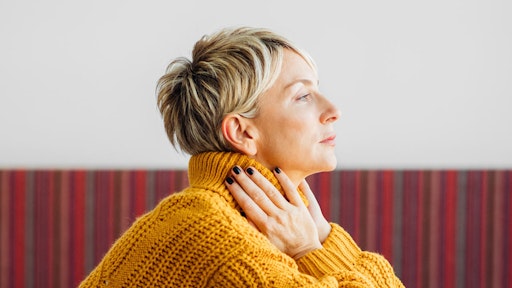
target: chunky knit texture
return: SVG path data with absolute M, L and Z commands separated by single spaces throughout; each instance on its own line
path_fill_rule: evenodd
M 255 167 L 281 191 L 281 187 L 272 172 L 253 160 L 240 154 L 211 152 L 193 156 L 189 164 L 189 187 L 164 199 L 151 211 L 140 217 L 115 243 L 99 264 L 82 283 L 80 287 L 300 287 L 403 287 L 387 260 L 377 254 L 361 251 L 347 232 L 332 222 L 332 231 L 321 248 L 311 252 L 296 261 L 281 252 L 267 240 L 264 235 L 256 231 L 240 213 L 240 209 L 225 186 L 224 181 L 230 170 L 234 165 Z

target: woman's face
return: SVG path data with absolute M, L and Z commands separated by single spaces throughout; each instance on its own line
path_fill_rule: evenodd
M 259 100 L 259 113 L 253 120 L 257 131 L 256 138 L 257 153 L 254 157 L 260 162 L 271 169 L 278 167 L 284 170 L 293 182 L 297 184 L 305 177 L 314 173 L 333 170 L 337 163 L 334 151 L 336 136 L 332 125 L 340 116 L 340 111 L 319 92 L 317 74 L 301 56 L 290 50 L 285 49 L 284 57 L 281 71 L 275 83 Z

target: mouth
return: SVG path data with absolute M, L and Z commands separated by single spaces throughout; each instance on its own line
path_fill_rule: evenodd
M 321 144 L 325 144 L 331 146 L 335 146 L 336 143 L 335 142 L 336 135 L 331 135 L 321 141 L 320 142 Z

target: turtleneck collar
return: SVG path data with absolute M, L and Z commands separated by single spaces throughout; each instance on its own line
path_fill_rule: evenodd
M 216 192 L 226 199 L 234 207 L 240 209 L 238 205 L 225 185 L 225 178 L 230 175 L 230 170 L 236 165 L 240 166 L 244 170 L 250 166 L 254 167 L 266 178 L 284 195 L 284 192 L 273 172 L 254 159 L 242 154 L 230 152 L 207 152 L 199 154 L 190 157 L 188 174 L 190 186 L 193 188 L 207 189 Z M 307 205 L 307 200 L 299 189 L 299 193 Z

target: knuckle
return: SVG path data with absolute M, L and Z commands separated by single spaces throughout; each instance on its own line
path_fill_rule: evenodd
M 268 197 L 268 198 L 272 199 L 276 199 L 280 194 L 276 191 L 273 189 L 269 189 L 271 190 L 265 190 Z
M 276 222 L 283 226 L 288 226 L 288 223 L 290 223 L 290 214 L 288 213 L 277 213 L 275 216 L 275 218 Z
M 265 200 L 266 196 L 264 193 L 256 192 L 254 193 L 253 193 L 252 197 L 253 201 L 255 201 L 257 203 L 263 203 L 266 199 Z

